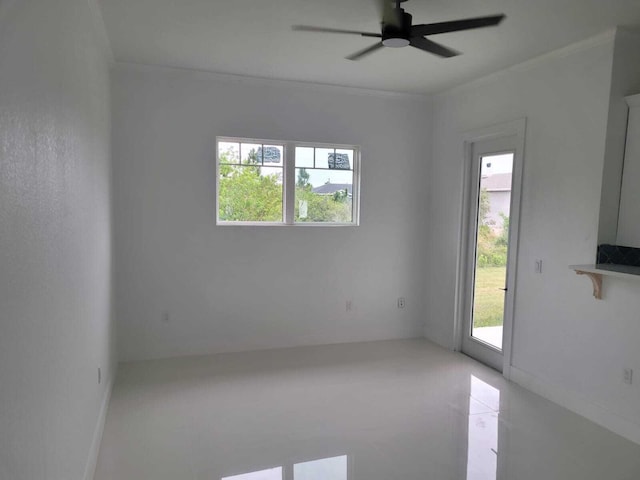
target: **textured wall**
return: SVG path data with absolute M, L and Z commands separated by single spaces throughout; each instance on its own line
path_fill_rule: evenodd
M 0 478 L 10 480 L 80 480 L 91 467 L 91 446 L 105 395 L 114 370 L 111 294 L 110 128 L 109 82 L 107 56 L 95 30 L 93 16 L 87 0 L 27 0 L 0 3 Z M 102 383 L 98 385 L 97 368 L 102 367 Z
M 421 336 L 427 219 L 425 213 L 426 181 L 430 147 L 430 107 L 427 99 L 365 95 L 292 83 L 228 80 L 197 72 L 121 66 L 114 71 L 113 100 L 117 310 L 119 343 L 123 360 L 262 348 Z M 360 227 L 275 227 L 215 226 L 215 135 L 353 144 L 362 146 L 361 219 Z M 407 308 L 398 310 L 395 300 L 401 295 L 407 298 Z M 352 312 L 344 311 L 347 298 L 353 300 Z

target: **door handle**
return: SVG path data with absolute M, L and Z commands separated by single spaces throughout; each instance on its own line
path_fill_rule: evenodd
M 506 292 L 507 290 L 508 292 L 508 288 L 504 287 L 506 288 L 499 288 L 499 290 L 502 290 Z

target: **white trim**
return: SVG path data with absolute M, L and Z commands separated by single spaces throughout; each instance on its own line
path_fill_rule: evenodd
M 285 223 L 263 222 L 257 221 L 253 222 L 247 221 L 218 221 L 216 225 L 225 226 L 252 227 L 357 227 L 359 224 L 351 223 L 344 223 L 300 222 L 289 224 Z
M 89 455 L 85 467 L 85 471 L 83 476 L 83 480 L 93 480 L 96 470 L 99 451 L 103 434 L 108 408 L 112 392 L 114 381 L 113 377 L 106 388 L 106 391 L 102 402 L 89 451 Z
M 91 14 L 94 28 L 99 44 L 103 49 L 107 58 L 107 61 L 111 64 L 115 63 L 115 59 L 110 40 L 102 12 L 97 0 L 87 0 Z
M 283 87 L 288 89 L 296 88 L 308 91 L 313 91 L 329 93 L 354 95 L 385 98 L 394 98 L 400 100 L 422 101 L 430 104 L 432 95 L 371 89 L 330 84 L 272 78 L 258 77 L 181 67 L 167 66 L 125 62 L 116 62 L 113 68 L 117 71 L 125 71 L 158 73 L 188 75 L 195 79 L 206 79 L 223 83 L 247 85 L 252 86 Z
M 633 442 L 640 444 L 640 424 L 616 414 L 576 393 L 562 386 L 549 382 L 511 365 L 511 381 L 553 402 L 574 412 L 607 429 Z
M 524 165 L 525 149 L 526 117 L 520 119 L 464 132 L 460 135 L 464 146 L 463 179 L 461 218 L 458 236 L 459 247 L 457 261 L 454 316 L 454 341 L 453 350 L 462 351 L 466 311 L 468 310 L 467 299 L 468 262 L 470 245 L 469 238 L 469 230 L 471 210 L 470 206 L 472 190 L 472 171 L 469 164 L 472 159 L 472 146 L 477 142 L 515 136 L 514 170 L 512 174 L 511 215 L 512 221 L 510 225 L 508 262 L 509 268 L 506 286 L 509 292 L 506 296 L 503 330 L 502 372 L 506 379 L 510 378 L 511 368 L 516 285 L 519 240 L 522 188 L 522 180 Z
M 462 138 L 463 144 L 463 156 L 461 178 L 462 187 L 459 199 L 460 211 L 460 220 L 458 228 L 458 251 L 456 257 L 456 270 L 454 298 L 453 339 L 452 351 L 462 352 L 462 339 L 464 324 L 463 320 L 465 308 L 466 273 L 467 241 L 467 226 L 469 223 L 470 209 L 468 207 L 470 200 L 471 180 L 471 175 L 470 168 L 468 168 L 467 161 L 472 155 L 471 142 L 465 140 L 464 134 Z
M 286 225 L 293 225 L 295 217 L 295 149 L 296 145 L 292 142 L 287 142 L 284 149 L 283 168 L 284 166 L 283 177 L 283 189 L 284 187 L 283 202 L 284 218 L 283 220 Z
M 520 224 L 522 210 L 521 205 L 526 142 L 526 118 L 522 118 L 511 123 L 509 127 L 515 129 L 516 139 L 516 151 L 514 161 L 514 169 L 513 173 L 510 212 L 510 217 L 508 261 L 509 268 L 507 282 L 507 287 L 511 293 L 507 298 L 505 309 L 506 317 L 510 320 L 505 323 L 503 337 L 505 341 L 503 347 L 504 360 L 503 365 L 503 374 L 508 380 L 510 377 L 513 353 L 512 349 L 513 345 L 515 316 L 516 279 L 517 279 Z
M 521 118 L 519 119 L 496 124 L 463 132 L 461 136 L 463 141 L 470 143 L 485 140 L 493 139 L 511 135 L 524 135 L 526 124 L 526 118 Z

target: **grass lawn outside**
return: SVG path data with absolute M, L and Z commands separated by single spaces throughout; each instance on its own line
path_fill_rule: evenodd
M 476 269 L 474 308 L 473 316 L 474 322 L 474 328 L 493 326 L 499 326 L 503 324 L 504 302 L 504 292 L 500 289 L 505 287 L 506 281 L 506 266 L 502 267 L 485 267 Z

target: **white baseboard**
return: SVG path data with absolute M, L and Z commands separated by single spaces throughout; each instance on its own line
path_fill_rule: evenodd
M 585 399 L 576 393 L 556 384 L 551 383 L 541 379 L 530 373 L 511 366 L 509 372 L 510 380 L 525 388 L 574 412 L 611 431 L 633 442 L 640 444 L 640 425 Z
M 83 480 L 93 480 L 97 464 L 98 456 L 104 428 L 107 413 L 113 386 L 113 378 L 108 385 L 102 402 L 89 453 L 83 477 Z

